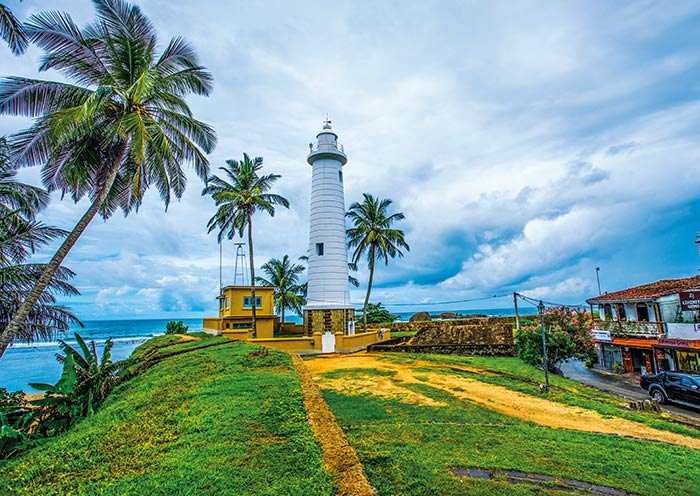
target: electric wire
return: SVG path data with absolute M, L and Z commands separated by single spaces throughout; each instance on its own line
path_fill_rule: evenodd
M 387 305 L 392 306 L 433 306 L 449 304 L 461 303 L 465 303 L 479 301 L 490 300 L 510 296 L 513 294 L 511 293 L 500 295 L 494 295 L 485 297 L 457 300 L 437 302 L 408 303 L 387 303 Z

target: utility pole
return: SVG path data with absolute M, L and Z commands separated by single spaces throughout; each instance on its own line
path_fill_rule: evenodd
M 543 350 L 543 363 L 545 375 L 545 389 L 549 388 L 548 372 L 547 351 L 546 346 L 545 327 L 545 323 L 544 316 L 545 306 L 541 299 L 538 306 L 539 315 L 540 313 L 541 325 L 542 338 Z
M 513 291 L 513 300 L 514 304 L 515 316 L 516 329 L 518 330 L 520 329 L 519 316 L 517 301 L 517 293 Z
M 695 244 L 696 244 L 698 252 L 698 256 L 700 257 L 700 231 L 696 232 Z M 699 270 L 700 272 L 700 269 Z

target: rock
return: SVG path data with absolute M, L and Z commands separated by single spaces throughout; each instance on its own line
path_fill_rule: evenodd
M 418 312 L 414 314 L 409 318 L 409 322 L 420 322 L 431 321 L 432 319 L 429 313 L 427 312 Z
M 462 315 L 452 312 L 444 312 L 436 316 L 437 319 L 458 319 L 463 317 Z
M 435 316 L 436 319 L 449 320 L 465 319 L 487 318 L 488 316 L 484 314 L 471 314 L 465 315 L 452 312 L 444 312 Z

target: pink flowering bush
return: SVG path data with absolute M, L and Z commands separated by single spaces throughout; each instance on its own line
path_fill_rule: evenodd
M 585 360 L 595 355 L 594 345 L 592 337 L 593 321 L 591 314 L 583 310 L 573 309 L 566 307 L 556 307 L 547 312 L 544 316 L 545 320 L 545 334 L 547 345 L 547 353 L 548 367 L 556 370 L 563 361 L 573 358 Z M 515 332 L 515 342 L 517 355 L 525 362 L 535 366 L 542 366 L 542 347 L 541 326 L 539 320 L 535 323 L 525 325 Z

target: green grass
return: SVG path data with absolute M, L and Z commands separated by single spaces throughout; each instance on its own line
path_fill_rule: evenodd
M 168 495 L 329 495 L 335 492 L 332 478 L 323 466 L 321 450 L 307 422 L 299 379 L 288 355 L 273 351 L 261 355 L 259 348 L 242 343 L 232 343 L 194 351 L 167 358 L 122 386 L 111 395 L 97 414 L 79 423 L 74 429 L 15 460 L 9 461 L 0 471 L 0 495 L 55 495 L 112 495 L 135 494 Z M 203 341 L 174 345 L 171 337 L 161 336 L 141 346 L 138 353 L 142 354 L 158 345 L 170 345 L 161 352 Z
M 440 389 L 422 383 L 402 385 L 448 405 L 444 407 L 409 404 L 370 395 L 347 395 L 325 389 L 323 394 L 365 467 L 370 481 L 382 495 L 417 495 L 434 494 L 457 495 L 528 495 L 543 494 L 542 489 L 524 485 L 511 485 L 503 481 L 454 477 L 449 471 L 449 467 L 458 466 L 516 470 L 580 480 L 648 496 L 675 494 L 696 494 L 700 470 L 700 452 L 689 448 L 616 436 L 549 428 L 504 415 L 467 400 L 463 401 Z M 513 372 L 520 367 L 514 361 L 496 366 Z M 511 378 L 513 389 L 519 389 L 518 380 Z M 334 379 L 342 378 L 342 371 L 334 371 Z M 357 378 L 357 372 L 348 370 L 348 377 Z M 368 379 L 373 376 L 372 371 L 363 371 Z
M 391 334 L 391 338 L 407 337 L 411 337 L 415 335 L 417 331 L 392 331 Z

